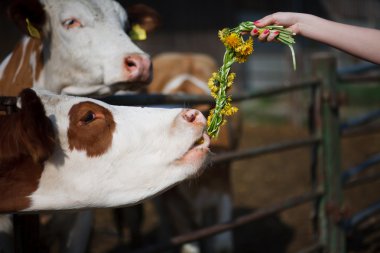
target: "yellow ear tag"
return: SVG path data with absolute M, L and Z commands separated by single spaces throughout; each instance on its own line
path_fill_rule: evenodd
M 30 36 L 37 39 L 40 39 L 40 33 L 30 22 L 28 18 L 26 18 L 27 28 L 28 31 Z
M 133 25 L 131 30 L 130 34 L 129 34 L 132 40 L 146 40 L 147 38 L 146 30 L 142 28 L 139 24 L 134 24 L 136 25 Z

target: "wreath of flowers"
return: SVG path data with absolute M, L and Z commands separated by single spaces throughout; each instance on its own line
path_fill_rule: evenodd
M 208 86 L 211 92 L 211 96 L 215 99 L 215 107 L 211 109 L 207 120 L 207 131 L 209 136 L 213 138 L 217 137 L 221 126 L 226 123 L 225 116 L 230 116 L 237 112 L 239 109 L 231 104 L 232 100 L 231 96 L 227 94 L 231 88 L 236 75 L 235 73 L 230 72 L 233 62 L 245 63 L 254 50 L 253 47 L 253 39 L 250 35 L 247 39 L 244 39 L 244 35 L 257 28 L 259 35 L 266 30 L 278 31 L 277 40 L 289 46 L 292 54 L 293 64 L 293 68 L 296 69 L 296 65 L 294 51 L 292 46 L 295 42 L 292 32 L 286 29 L 282 26 L 268 26 L 260 28 L 256 27 L 252 21 L 241 22 L 239 26 L 232 29 L 226 28 L 223 29 L 218 32 L 218 37 L 224 45 L 226 49 L 223 59 L 223 64 L 217 72 L 213 73 L 208 82 Z

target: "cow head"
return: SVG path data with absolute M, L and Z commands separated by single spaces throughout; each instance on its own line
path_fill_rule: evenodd
M 27 185 L 30 192 L 23 191 L 24 196 L 12 197 L 13 205 L 16 206 L 14 199 L 22 199 L 25 206 L 26 195 L 31 202 L 22 209 L 27 210 L 72 209 L 90 207 L 105 207 L 132 204 L 158 193 L 187 178 L 198 174 L 208 154 L 209 137 L 205 133 L 206 120 L 199 111 L 192 109 L 167 109 L 112 106 L 92 99 L 50 94 L 45 91 L 37 91 L 37 95 L 22 96 L 19 113 L 13 117 L 20 118 L 22 113 L 26 114 L 35 107 L 29 107 L 28 99 L 33 98 L 36 102 L 36 97 L 41 100 L 54 131 L 55 141 L 48 141 L 51 152 L 41 160 L 28 158 L 28 150 L 15 152 L 4 161 L 5 157 L 0 159 L 0 182 L 7 182 L 7 191 L 14 194 L 19 191 L 13 190 L 10 182 L 16 182 L 19 189 Z M 30 122 L 29 125 L 40 126 L 41 122 Z M 27 146 L 21 138 L 17 143 L 23 146 Z M 36 141 L 35 146 L 48 145 Z M 20 131 L 34 131 L 24 127 Z M 5 145 L 1 143 L 0 150 Z M 11 126 L 8 133 L 12 132 Z M 12 180 L 8 179 L 12 174 Z
M 55 92 L 69 93 L 74 95 L 103 94 L 112 92 L 116 90 L 137 88 L 151 81 L 151 64 L 150 57 L 134 44 L 126 33 L 124 29 L 133 25 L 128 21 L 137 22 L 149 22 L 149 24 L 144 24 L 148 29 L 152 29 L 157 19 L 156 13 L 150 9 L 141 6 L 131 9 L 131 16 L 129 16 L 119 3 L 113 0 L 19 0 L 13 2 L 9 9 L 9 13 L 15 22 L 27 33 L 31 27 L 39 32 L 43 45 L 43 53 L 44 65 L 42 74 L 35 84 L 35 86 L 43 87 Z

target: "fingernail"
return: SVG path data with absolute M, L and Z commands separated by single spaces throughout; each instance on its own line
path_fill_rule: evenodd
M 269 32 L 269 30 L 267 28 L 264 32 L 264 34 L 268 34 Z
M 254 29 L 253 32 L 254 33 L 256 34 L 258 31 L 258 29 Z
M 255 24 L 259 24 L 261 22 L 257 20 L 257 21 L 252 22 Z
M 276 34 L 276 35 L 280 33 L 279 31 L 275 31 L 274 34 Z

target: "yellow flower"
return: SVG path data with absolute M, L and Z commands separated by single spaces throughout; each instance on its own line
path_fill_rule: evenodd
M 213 76 L 209 78 L 208 82 L 208 86 L 211 92 L 211 95 L 213 98 L 217 98 L 217 93 L 219 90 L 219 85 L 218 85 L 219 83 L 217 79 L 218 77 L 218 76 L 216 72 L 211 75 Z
M 251 36 L 249 39 L 248 39 L 242 44 L 237 48 L 236 47 L 236 52 L 239 54 L 246 56 L 249 56 L 253 51 L 253 40 Z
M 229 34 L 229 30 L 226 28 L 222 29 L 224 30 L 219 30 L 218 32 L 218 36 L 220 40 L 224 43 L 226 36 Z
M 226 47 L 235 48 L 240 47 L 242 43 L 242 39 L 241 38 L 238 34 L 234 33 L 232 33 L 225 37 L 224 43 Z
M 227 101 L 227 102 L 224 107 L 221 111 L 221 115 L 222 114 L 226 116 L 230 116 L 234 114 L 238 111 L 238 108 L 234 106 L 231 105 L 230 101 Z
M 239 63 L 243 63 L 247 61 L 248 57 L 249 56 L 242 55 L 238 55 L 235 57 L 235 61 Z
M 207 119 L 207 125 L 210 126 L 212 118 L 214 113 L 214 109 L 212 109 L 211 111 L 210 109 L 209 115 Z
M 236 74 L 235 73 L 231 73 L 228 75 L 227 82 L 227 88 L 228 88 L 232 87 L 234 79 L 235 79 Z

